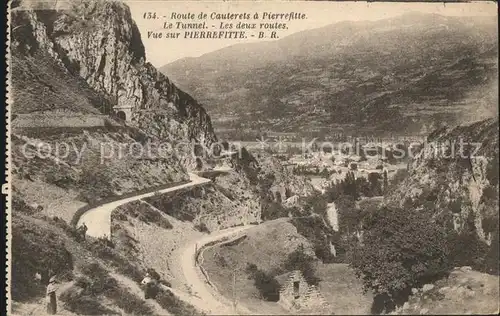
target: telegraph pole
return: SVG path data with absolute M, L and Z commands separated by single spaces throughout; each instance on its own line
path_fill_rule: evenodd
M 196 242 L 195 244 L 195 266 L 199 265 L 198 264 L 198 246 Z
M 233 307 L 235 311 L 236 309 L 236 269 L 233 269 L 233 281 L 232 285 L 233 291 Z

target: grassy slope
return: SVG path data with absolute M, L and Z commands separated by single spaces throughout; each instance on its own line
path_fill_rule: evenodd
M 45 286 L 33 280 L 35 273 L 50 267 L 56 275 L 60 283 L 58 293 L 59 307 L 63 314 L 95 314 L 152 313 L 158 315 L 164 315 L 168 313 L 153 302 L 145 303 L 135 275 L 141 275 L 139 268 L 134 264 L 129 263 L 122 257 L 110 248 L 105 246 L 98 241 L 90 239 L 84 242 L 78 242 L 74 237 L 74 231 L 62 221 L 36 219 L 20 213 L 30 211 L 27 206 L 18 205 L 14 210 L 13 221 L 13 248 L 12 295 L 15 302 L 13 312 L 23 313 L 29 310 L 42 314 L 45 307 Z M 111 274 L 117 275 L 119 279 L 115 278 Z
M 247 238 L 235 245 L 219 246 L 207 249 L 204 253 L 204 261 L 203 266 L 220 293 L 228 299 L 233 299 L 233 287 L 232 282 L 234 269 L 236 274 L 235 290 L 237 302 L 255 312 L 275 314 L 287 314 L 285 310 L 275 302 L 267 302 L 259 298 L 259 293 L 254 285 L 254 281 L 250 279 L 245 271 L 247 263 L 255 263 L 259 269 L 269 272 L 280 267 L 287 255 L 291 252 L 302 242 L 306 247 L 309 243 L 301 236 L 297 234 L 295 228 L 283 220 L 276 222 L 267 222 L 247 231 Z
M 12 96 L 14 100 L 13 109 L 13 114 L 25 114 L 44 111 L 57 111 L 87 114 L 99 114 L 105 112 L 109 109 L 107 101 L 89 87 L 82 79 L 78 79 L 67 72 L 50 57 L 41 52 L 37 52 L 34 56 L 25 56 L 18 54 L 12 55 Z
M 77 208 L 100 198 L 138 190 L 160 184 L 186 179 L 187 175 L 175 157 L 163 160 L 148 160 L 126 157 L 100 164 L 100 151 L 103 144 L 117 147 L 145 141 L 145 134 L 135 128 L 102 126 L 89 128 L 69 128 L 15 129 L 12 143 L 13 175 L 13 235 L 12 290 L 15 310 L 21 314 L 42 314 L 45 309 L 45 285 L 32 281 L 36 271 L 47 273 L 50 268 L 62 281 L 58 294 L 60 314 L 139 314 L 168 315 L 170 311 L 194 313 L 176 298 L 165 291 L 156 302 L 152 301 L 144 302 L 142 289 L 138 286 L 146 266 L 125 256 L 105 242 L 88 238 L 87 242 L 78 242 L 75 238 L 75 231 L 68 224 Z M 73 76 L 35 43 L 30 53 L 13 48 L 12 78 L 13 116 L 14 123 L 18 113 L 27 116 L 42 113 L 48 117 L 55 115 L 73 117 L 80 115 L 100 115 L 109 113 L 109 103 L 77 76 Z M 31 159 L 23 154 L 23 146 L 28 143 L 27 151 L 30 155 L 34 154 L 35 145 L 41 141 L 53 146 L 64 143 L 84 150 L 83 160 L 77 163 L 74 151 L 59 161 L 53 151 L 47 159 L 36 155 Z M 35 210 L 36 204 L 45 207 L 40 213 Z
M 318 264 L 316 270 L 316 274 L 321 280 L 318 287 L 322 294 L 332 307 L 332 312 L 339 315 L 361 315 L 370 314 L 370 310 L 372 302 L 372 294 L 363 292 L 361 281 L 356 278 L 353 270 L 349 268 L 347 264 Z
M 200 232 L 196 231 L 193 225 L 190 221 L 182 221 L 162 212 L 148 204 L 140 201 L 139 201 L 120 206 L 112 216 L 112 239 L 116 244 L 118 249 L 148 267 L 154 268 L 164 279 L 168 281 L 175 287 L 181 286 L 183 283 L 174 276 L 178 275 L 182 275 L 180 267 L 174 264 L 175 260 L 176 250 L 180 249 L 186 240 L 200 236 Z
M 125 131 L 111 131 L 104 128 L 99 130 L 89 131 L 83 129 L 76 131 L 29 137 L 20 132 L 13 139 L 13 184 L 17 194 L 25 198 L 28 203 L 36 203 L 43 206 L 47 215 L 59 215 L 69 222 L 76 209 L 86 203 L 93 202 L 100 199 L 140 190 L 150 187 L 188 179 L 185 171 L 172 158 L 163 160 L 137 159 L 136 153 L 129 155 L 125 149 L 123 157 L 118 157 L 119 148 L 126 148 L 135 142 L 134 136 Z M 35 143 L 42 142 L 52 146 L 52 151 L 48 160 L 36 155 L 36 147 L 32 144 L 24 148 L 25 144 Z M 70 149 L 69 157 L 57 159 L 55 148 L 61 144 L 68 144 L 69 148 L 76 148 L 83 153 L 81 161 L 77 156 L 74 149 Z M 103 143 L 106 149 L 113 148 L 114 158 L 101 160 L 101 155 Z M 26 148 L 27 156 L 22 152 Z
M 167 156 L 163 159 L 151 159 L 145 154 L 141 155 L 137 148 L 130 146 L 137 142 L 143 144 L 149 137 L 138 129 L 122 126 L 115 122 L 116 126 L 107 126 L 87 128 L 15 128 L 12 142 L 13 178 L 14 191 L 28 203 L 35 203 L 43 206 L 45 215 L 61 217 L 68 222 L 78 207 L 98 199 L 143 189 L 148 187 L 187 179 L 187 175 L 175 156 Z M 67 122 L 76 115 L 97 114 L 108 114 L 110 110 L 109 102 L 101 95 L 89 87 L 83 79 L 72 75 L 42 49 L 35 50 L 32 56 L 20 48 L 13 50 L 12 63 L 12 96 L 14 101 L 12 106 L 14 126 L 17 114 L 28 115 L 41 112 L 48 117 L 55 115 L 62 115 L 61 120 L 65 120 L 64 115 L 69 115 Z M 29 157 L 37 152 L 35 145 L 40 142 L 51 145 L 51 154 L 47 160 L 41 156 Z M 113 157 L 102 163 L 101 158 L 106 156 Z M 81 162 L 78 159 L 77 152 L 83 153 Z M 57 148 L 61 149 L 59 155 L 55 152 Z M 24 147 L 28 155 L 24 155 Z
M 225 297 L 232 299 L 233 293 L 232 279 L 234 269 L 236 274 L 235 292 L 237 296 L 237 301 L 249 308 L 261 313 L 283 314 L 289 313 L 276 303 L 263 301 L 260 297 L 253 280 L 249 279 L 245 269 L 247 263 L 255 263 L 258 268 L 268 272 L 275 271 L 282 265 L 286 258 L 299 244 L 303 244 L 308 251 L 312 251 L 308 241 L 302 236 L 298 234 L 293 226 L 284 219 L 265 223 L 248 231 L 247 238 L 235 245 L 217 246 L 206 250 L 204 254 L 204 267 L 209 275 L 211 280 Z M 316 268 L 316 276 L 320 277 L 319 289 L 328 302 L 333 306 L 333 311 L 337 314 L 360 314 L 369 312 L 371 301 L 370 296 L 363 295 L 360 282 L 356 278 L 351 270 L 344 264 L 325 264 L 317 263 Z
M 213 231 L 238 225 L 244 222 L 249 223 L 257 221 L 260 215 L 260 209 L 254 198 L 247 197 L 242 194 L 240 196 L 241 191 L 235 191 L 236 187 L 225 186 L 225 188 L 211 184 L 200 187 L 179 191 L 174 194 L 169 194 L 150 197 L 145 200 L 156 207 L 163 210 L 170 215 L 180 220 L 191 221 L 196 224 L 203 224 L 207 226 L 210 231 Z

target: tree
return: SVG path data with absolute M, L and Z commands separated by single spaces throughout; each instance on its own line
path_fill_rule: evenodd
M 321 173 L 322 176 L 326 178 L 327 176 L 328 178 L 329 173 L 328 169 L 325 167 L 324 167 Z
M 321 279 L 315 276 L 314 257 L 311 256 L 305 253 L 303 245 L 301 243 L 293 252 L 289 254 L 285 263 L 283 267 L 285 271 L 289 271 L 300 270 L 309 285 L 317 285 Z
M 342 195 L 335 201 L 335 205 L 337 209 L 338 215 L 339 225 L 339 229 L 341 232 L 349 234 L 355 231 L 359 223 L 359 210 L 356 209 L 354 199 L 350 196 L 346 195 Z
M 356 178 L 356 188 L 359 193 L 366 197 L 372 197 L 374 194 L 370 184 L 368 180 L 364 177 L 358 177 L 360 178 Z
M 78 0 L 71 2 L 70 11 L 72 13 L 77 17 L 83 19 L 81 20 L 85 20 L 88 15 L 94 12 L 94 11 L 96 7 L 96 1 L 86 0 Z
M 203 164 L 202 160 L 198 157 L 196 159 L 196 170 L 200 171 L 201 170 L 203 169 Z
M 411 209 L 392 209 L 385 207 L 375 212 L 368 213 L 363 222 L 364 235 L 363 244 L 356 247 L 351 265 L 355 271 L 357 276 L 363 280 L 365 290 L 372 290 L 379 297 L 387 297 L 386 302 L 401 303 L 406 300 L 411 288 L 427 283 L 447 272 L 450 266 L 447 259 L 449 253 L 447 243 L 445 231 L 425 214 Z
M 355 199 L 359 199 L 359 193 L 356 186 L 356 181 L 354 173 L 350 170 L 346 175 L 345 179 L 342 182 L 343 193 L 351 196 Z
M 382 194 L 382 190 L 381 185 L 379 181 L 381 177 L 379 173 L 377 172 L 372 172 L 368 174 L 368 180 L 370 184 L 370 187 L 372 195 L 377 196 L 383 195 Z
M 271 275 L 262 270 L 258 269 L 256 265 L 252 263 L 247 263 L 246 272 L 248 273 L 250 278 L 254 280 L 254 284 L 259 291 L 262 297 L 263 298 L 268 301 L 275 301 L 275 302 L 279 300 L 279 295 L 280 285 L 278 281 Z
M 281 193 L 278 191 L 276 191 L 276 202 L 281 204 L 283 202 Z
M 387 170 L 384 170 L 383 177 L 383 190 L 385 194 L 388 190 L 388 179 Z
M 318 214 L 324 217 L 326 217 L 327 204 L 328 204 L 327 197 L 317 192 L 316 192 L 311 195 L 304 198 L 304 210 L 305 210 L 307 214 Z
M 489 250 L 487 244 L 480 240 L 475 224 L 475 214 L 470 210 L 460 233 L 453 230 L 448 233 L 448 239 L 450 251 L 449 260 L 452 262 L 454 266 L 470 266 L 475 270 L 483 271 L 485 267 L 485 263 L 487 259 L 486 256 Z M 495 264 L 498 265 L 498 260 Z
M 365 151 L 362 147 L 361 150 L 359 152 L 360 159 L 359 162 L 367 161 L 366 154 L 365 155 Z
M 407 169 L 398 169 L 395 173 L 390 183 L 389 184 L 390 188 L 395 188 L 401 185 L 406 178 L 408 178 L 409 174 Z

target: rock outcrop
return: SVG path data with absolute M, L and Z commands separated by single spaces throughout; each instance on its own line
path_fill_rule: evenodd
M 131 117 L 126 117 L 127 121 L 154 137 L 182 142 L 196 142 L 208 147 L 217 140 L 212 128 L 210 118 L 202 106 L 190 96 L 179 89 L 164 75 L 157 71 L 146 59 L 145 51 L 138 28 L 132 18 L 129 8 L 123 3 L 116 1 L 84 1 L 77 5 L 73 5 L 65 10 L 18 10 L 13 13 L 14 25 L 23 25 L 22 29 L 13 33 L 12 49 L 29 54 L 40 47 L 68 72 L 81 78 L 94 90 L 102 95 L 112 105 L 102 110 L 107 114 L 113 114 L 113 108 L 130 108 Z
M 440 280 L 434 284 L 427 284 L 421 289 L 412 288 L 412 294 L 409 299 L 403 306 L 396 309 L 392 314 L 407 315 L 427 314 L 434 315 L 454 313 L 461 314 L 498 314 L 499 307 L 498 298 L 498 276 L 494 276 L 474 271 L 469 267 L 456 267 L 450 274 L 448 278 Z
M 404 206 L 405 204 L 432 211 L 437 220 L 441 220 L 458 231 L 462 229 L 468 219 L 473 218 L 475 223 L 476 231 L 481 239 L 489 243 L 498 228 L 498 190 L 499 186 L 498 175 L 498 121 L 492 119 L 478 122 L 468 126 L 459 126 L 449 130 L 444 128 L 433 133 L 429 137 L 427 143 L 409 164 L 409 177 L 388 197 L 388 201 Z

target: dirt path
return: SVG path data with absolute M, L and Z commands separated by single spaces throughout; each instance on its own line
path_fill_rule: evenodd
M 102 205 L 89 210 L 81 216 L 78 222 L 78 227 L 84 222 L 88 228 L 87 235 L 98 238 L 101 237 L 105 237 L 109 238 L 111 234 L 111 214 L 114 209 L 121 205 L 134 201 L 153 196 L 156 192 L 163 193 L 173 192 L 179 190 L 212 182 L 210 179 L 203 178 L 191 173 L 189 174 L 191 182 L 177 186 L 147 193 L 141 194 Z

